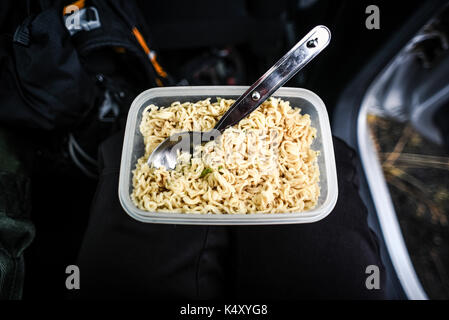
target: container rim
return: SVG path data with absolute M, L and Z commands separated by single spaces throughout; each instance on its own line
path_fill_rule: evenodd
M 129 172 L 126 172 L 126 164 L 131 162 L 132 152 L 129 143 L 138 125 L 135 121 L 142 106 L 148 99 L 156 97 L 191 96 L 204 95 L 212 97 L 217 97 L 221 95 L 241 95 L 249 86 L 187 86 L 185 87 L 172 87 L 154 88 L 144 91 L 136 97 L 131 106 L 128 114 L 122 150 L 119 179 L 119 188 L 118 193 L 120 202 L 125 212 L 134 219 L 142 222 L 151 223 L 176 224 L 215 225 L 267 225 L 311 223 L 321 220 L 328 216 L 335 206 L 338 198 L 338 188 L 336 166 L 331 132 L 328 114 L 324 103 L 319 96 L 309 90 L 301 88 L 282 87 L 275 92 L 273 96 L 303 95 L 316 108 L 320 124 L 323 143 L 323 148 L 327 148 L 324 154 L 324 161 L 326 169 L 328 190 L 326 198 L 319 209 L 313 209 L 299 213 L 283 213 L 267 214 L 263 213 L 245 214 L 214 214 L 150 212 L 138 209 L 133 203 L 129 191 L 130 187 Z M 226 93 L 220 93 L 220 90 L 226 90 Z

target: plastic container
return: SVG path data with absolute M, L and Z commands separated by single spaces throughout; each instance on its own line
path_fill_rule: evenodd
M 205 86 L 201 87 L 179 87 L 157 88 L 144 91 L 132 102 L 127 121 L 120 169 L 119 190 L 119 198 L 122 206 L 127 214 L 138 221 L 153 223 L 214 225 L 254 225 L 310 223 L 318 221 L 326 217 L 333 209 L 336 203 L 338 195 L 338 187 L 333 145 L 328 115 L 323 101 L 315 94 L 309 90 L 298 88 L 281 88 L 273 96 L 290 101 L 292 107 L 298 107 L 302 109 L 302 113 L 310 114 L 312 124 L 317 130 L 317 135 L 311 149 L 319 151 L 318 163 L 320 171 L 320 185 L 321 193 L 317 204 L 314 209 L 298 213 L 263 214 L 201 214 L 149 212 L 138 209 L 131 200 L 133 171 L 137 161 L 144 153 L 144 143 L 139 128 L 144 108 L 150 104 L 154 104 L 160 107 L 165 107 L 176 101 L 185 102 L 195 102 L 209 97 L 213 100 L 217 97 L 228 99 L 235 99 L 246 91 L 248 87 L 234 86 Z

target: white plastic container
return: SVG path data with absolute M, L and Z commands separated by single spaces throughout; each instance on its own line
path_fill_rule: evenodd
M 133 101 L 128 116 L 125 134 L 120 168 L 119 189 L 119 198 L 124 211 L 133 218 L 142 222 L 178 224 L 219 225 L 252 225 L 285 224 L 310 223 L 318 221 L 326 217 L 333 209 L 336 203 L 338 195 L 338 187 L 334 152 L 329 120 L 326 108 L 322 100 L 315 94 L 309 90 L 298 88 L 281 88 L 273 96 L 290 101 L 292 107 L 302 108 L 302 112 L 310 115 L 312 124 L 317 130 L 317 137 L 312 145 L 312 149 L 320 152 L 318 163 L 320 171 L 320 185 L 321 193 L 315 209 L 298 213 L 262 214 L 190 214 L 149 212 L 138 209 L 131 200 L 133 171 L 137 161 L 144 153 L 144 143 L 139 128 L 144 108 L 150 104 L 154 104 L 160 107 L 167 107 L 174 101 L 187 102 L 194 102 L 211 97 L 213 102 L 216 97 L 228 99 L 236 99 L 249 88 L 248 87 L 234 86 L 204 86 L 200 87 L 174 87 L 150 89 L 142 93 Z

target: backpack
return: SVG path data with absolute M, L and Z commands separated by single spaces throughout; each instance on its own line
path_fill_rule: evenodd
M 2 36 L 0 40 L 0 125 L 47 130 L 63 130 L 71 158 L 83 171 L 92 173 L 95 169 L 85 170 L 82 159 L 94 168 L 96 159 L 97 148 L 101 141 L 123 127 L 130 104 L 141 91 L 156 86 L 172 85 L 173 80 L 159 64 L 156 52 L 150 47 L 152 43 L 144 20 L 134 1 L 116 0 L 80 0 L 72 3 L 65 1 L 40 1 L 39 13 L 29 14 L 16 30 L 12 37 Z
M 148 47 L 146 26 L 133 1 L 106 1 L 86 0 L 63 6 L 59 3 L 53 3 L 41 12 L 27 17 L 17 29 L 12 39 L 2 36 L 0 48 L 0 120 L 2 124 L 51 130 L 55 128 L 69 128 L 78 124 L 94 106 L 109 98 L 126 107 L 141 90 L 155 86 L 162 86 L 170 83 L 170 78 L 157 62 L 156 54 Z

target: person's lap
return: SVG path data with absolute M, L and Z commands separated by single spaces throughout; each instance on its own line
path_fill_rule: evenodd
M 76 291 L 75 298 L 107 298 L 112 297 L 133 298 L 188 299 L 240 298 L 292 299 L 299 298 L 384 298 L 383 290 L 368 290 L 365 285 L 367 265 L 377 265 L 383 271 L 376 237 L 367 226 L 366 210 L 358 195 L 354 165 L 354 153 L 340 140 L 334 138 L 339 184 L 339 197 L 336 207 L 328 217 L 318 223 L 299 225 L 218 227 L 147 224 L 133 220 L 122 209 L 117 196 L 119 167 L 123 137 L 122 133 L 106 141 L 100 148 L 102 174 L 92 206 L 90 219 L 78 260 L 81 280 L 81 289 Z

